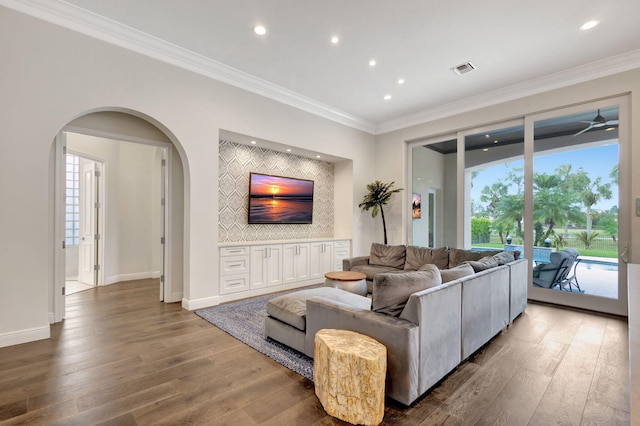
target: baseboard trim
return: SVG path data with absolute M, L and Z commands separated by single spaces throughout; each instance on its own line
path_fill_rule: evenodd
M 0 347 L 4 347 L 16 345 L 39 340 L 50 339 L 50 328 L 48 324 L 46 326 L 16 331 L 0 334 Z
M 211 297 L 203 298 L 199 299 L 191 300 L 184 298 L 182 300 L 182 308 L 191 311 L 208 307 L 215 306 L 220 304 L 220 296 L 213 296 Z
M 49 324 L 54 324 L 55 322 L 55 313 L 53 312 L 49 312 L 48 314 L 48 318 Z
M 156 271 L 147 271 L 149 272 L 144 272 L 125 274 L 116 275 L 106 278 L 105 285 L 113 284 L 119 282 L 136 280 L 145 279 L 151 279 L 160 277 L 160 273 Z

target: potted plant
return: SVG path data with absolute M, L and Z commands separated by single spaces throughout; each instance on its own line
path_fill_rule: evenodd
M 386 184 L 376 180 L 376 181 L 367 185 L 368 194 L 366 194 L 363 200 L 359 205 L 362 211 L 368 211 L 372 209 L 371 215 L 374 219 L 378 214 L 378 210 L 380 213 L 382 218 L 384 235 L 384 244 L 387 244 L 387 237 L 386 224 L 383 207 L 385 205 L 389 202 L 392 195 L 403 190 L 403 188 L 391 189 L 396 182 L 393 182 Z

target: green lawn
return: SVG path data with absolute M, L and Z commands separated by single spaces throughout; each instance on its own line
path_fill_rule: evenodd
M 617 258 L 618 256 L 617 251 L 613 250 L 583 249 L 585 248 L 576 247 L 580 255 L 584 256 L 588 256 L 610 258 Z M 484 244 L 473 244 L 472 247 L 494 248 L 499 249 L 503 248 L 503 244 L 489 243 Z

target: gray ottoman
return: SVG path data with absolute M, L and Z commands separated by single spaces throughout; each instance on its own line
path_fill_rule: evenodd
M 350 306 L 363 309 L 370 309 L 372 299 L 332 287 L 323 287 L 299 291 L 272 298 L 267 304 L 266 310 L 268 315 L 265 320 L 265 331 L 267 336 L 300 352 L 305 352 L 306 319 L 306 301 L 313 297 L 319 297 L 341 302 Z

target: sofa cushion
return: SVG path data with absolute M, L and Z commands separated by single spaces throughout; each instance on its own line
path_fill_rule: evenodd
M 442 269 L 440 270 L 442 281 L 442 283 L 450 282 L 468 275 L 474 275 L 475 271 L 472 266 L 467 263 L 462 264 L 457 266 L 453 268 L 447 269 Z
M 501 252 L 501 250 L 491 251 L 475 251 L 462 249 L 452 248 L 449 251 L 449 260 L 448 267 L 452 268 L 461 264 L 466 261 L 475 261 L 479 260 L 484 257 L 488 256 L 492 256 L 496 254 Z
M 369 260 L 369 264 L 373 265 L 384 266 L 400 269 L 404 268 L 406 253 L 406 247 L 402 245 L 393 246 L 384 244 L 372 243 Z
M 498 261 L 499 266 L 512 262 L 516 260 L 515 253 L 516 252 L 512 252 L 502 251 L 492 256 Z
M 420 271 L 414 271 L 394 273 L 384 273 L 376 275 L 373 282 L 372 303 L 372 310 L 376 312 L 394 316 L 399 316 L 404 308 L 411 294 L 423 290 L 439 285 L 442 283 L 439 269 L 434 265 L 424 265 Z
M 368 281 L 373 281 L 375 275 L 386 272 L 397 271 L 397 269 L 385 266 L 373 265 L 359 265 L 351 268 L 351 271 L 360 272 L 365 274 Z
M 371 301 L 366 297 L 351 293 L 346 291 L 331 287 L 321 287 L 288 293 L 274 298 L 267 302 L 266 311 L 268 315 L 294 327 L 302 331 L 306 330 L 306 302 L 309 298 L 316 297 L 324 297 L 333 300 L 355 307 L 363 309 L 369 309 Z
M 404 270 L 419 270 L 424 264 L 435 264 L 440 269 L 446 268 L 448 264 L 448 247 L 443 247 L 435 249 L 431 248 L 412 246 L 408 246 L 406 249 L 406 259 L 404 267 Z
M 493 256 L 486 256 L 476 261 L 466 261 L 463 263 L 468 264 L 472 267 L 475 272 L 479 272 L 499 266 L 498 260 Z

